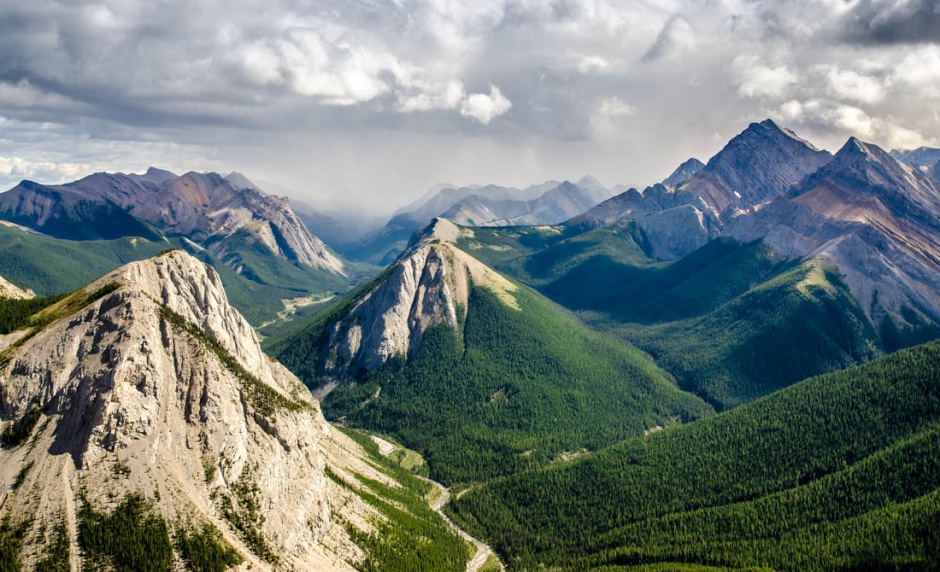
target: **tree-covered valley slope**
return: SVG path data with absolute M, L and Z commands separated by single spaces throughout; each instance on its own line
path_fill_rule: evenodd
M 687 426 L 670 428 L 630 440 L 572 461 L 503 478 L 472 489 L 451 503 L 452 516 L 463 526 L 489 541 L 514 569 L 684 569 L 685 565 L 784 570 L 934 570 L 940 556 L 940 343 L 932 342 L 882 357 L 867 364 L 806 380 L 759 400 Z

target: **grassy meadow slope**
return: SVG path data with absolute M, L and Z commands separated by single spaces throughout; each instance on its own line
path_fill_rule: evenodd
M 607 565 L 617 570 L 652 565 L 674 570 L 688 564 L 733 568 L 764 567 L 776 570 L 926 570 L 940 560 L 940 343 L 936 342 L 894 353 L 864 365 L 806 380 L 762 399 L 705 420 L 632 439 L 574 461 L 513 476 L 479 487 L 452 501 L 451 512 L 460 525 L 488 540 L 516 569 L 533 569 L 543 566 L 580 570 Z

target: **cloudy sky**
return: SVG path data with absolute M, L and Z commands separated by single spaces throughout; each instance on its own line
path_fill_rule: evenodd
M 590 173 L 606 184 L 653 182 L 691 155 L 705 160 L 751 121 L 772 117 L 820 146 L 835 151 L 850 134 L 892 149 L 940 144 L 940 0 L 671 0 L 649 1 L 573 0 L 313 0 L 188 0 L 83 2 L 71 0 L 0 2 L 0 187 L 7 188 L 24 178 L 50 183 L 71 180 L 98 170 L 140 172 L 151 164 L 177 171 L 241 171 L 254 180 L 276 183 L 319 205 L 339 201 L 369 212 L 400 205 L 439 182 L 525 185 L 548 179 L 575 179 Z

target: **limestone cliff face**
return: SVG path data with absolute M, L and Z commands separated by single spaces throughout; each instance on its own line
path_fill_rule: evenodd
M 320 370 L 323 375 L 339 377 L 376 369 L 395 356 L 412 357 L 419 348 L 423 337 L 430 328 L 442 324 L 456 328 L 466 312 L 471 286 L 482 286 L 491 290 L 508 305 L 518 307 L 512 293 L 517 287 L 494 271 L 454 246 L 461 230 L 446 219 L 438 218 L 422 231 L 383 281 L 362 296 L 344 316 L 329 325 L 329 341 L 325 350 Z
M 129 493 L 141 493 L 172 527 L 213 523 L 255 570 L 272 567 L 246 537 L 245 526 L 258 535 L 281 564 L 299 569 L 348 569 L 358 550 L 331 517 L 331 500 L 342 495 L 325 474 L 325 456 L 336 455 L 337 441 L 308 391 L 290 372 L 263 354 L 251 326 L 229 306 L 216 271 L 178 250 L 156 258 L 127 265 L 45 311 L 49 324 L 37 331 L 20 332 L 0 338 L 0 421 L 7 428 L 38 412 L 40 421 L 28 427 L 25 441 L 0 448 L 0 514 L 28 523 L 30 539 L 44 528 L 65 522 L 70 538 L 73 570 L 78 566 L 77 514 L 83 498 L 96 510 L 109 510 Z M 241 531 L 225 513 L 225 506 L 247 517 Z M 35 561 L 37 549 L 27 542 L 25 562 Z M 247 493 L 257 509 L 253 515 L 245 503 Z M 345 510 L 368 513 L 368 508 L 351 506 Z
M 21 288 L 13 284 L 0 275 L 0 298 L 27 299 L 34 298 L 35 294 L 32 290 Z

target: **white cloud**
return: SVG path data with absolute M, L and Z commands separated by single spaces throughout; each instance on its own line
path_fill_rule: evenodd
M 893 76 L 894 81 L 899 82 L 906 90 L 916 90 L 925 97 L 935 98 L 940 97 L 940 46 L 932 45 L 917 49 L 909 52 L 895 68 Z
M 609 97 L 602 101 L 598 109 L 599 113 L 605 117 L 610 118 L 633 115 L 636 111 L 635 107 L 629 104 L 617 97 Z
M 578 71 L 583 74 L 603 72 L 607 71 L 611 67 L 609 62 L 601 56 L 594 55 L 592 56 L 585 56 L 581 58 L 578 64 Z
M 870 104 L 880 102 L 885 96 L 885 88 L 878 79 L 865 75 L 860 74 L 852 70 L 845 70 L 832 66 L 826 74 L 830 91 L 837 97 L 847 100 Z
M 6 157 L 0 156 L 0 181 L 13 182 L 27 179 L 51 184 L 75 180 L 89 173 L 89 165 L 84 163 L 59 163 L 44 161 L 32 161 L 19 157 Z
M 465 90 L 461 81 L 453 80 L 439 86 L 430 86 L 422 85 L 418 86 L 418 93 L 411 95 L 402 95 L 399 99 L 398 108 L 400 112 L 407 113 L 440 109 L 458 109 L 465 96 Z
M 865 110 L 858 107 L 826 99 L 813 99 L 805 101 L 792 100 L 781 105 L 775 116 L 791 124 L 802 124 L 810 127 L 819 126 L 835 131 L 845 136 L 854 136 L 867 141 L 876 141 L 886 148 L 910 149 L 926 145 L 937 145 L 937 138 L 928 137 L 919 132 L 901 125 L 892 117 L 874 117 Z
M 770 67 L 761 63 L 761 58 L 755 55 L 740 55 L 735 58 L 733 64 L 734 72 L 738 82 L 738 94 L 750 98 L 760 97 L 779 98 L 785 97 L 789 90 L 798 80 L 797 75 L 784 65 Z
M 485 125 L 489 124 L 492 119 L 508 112 L 512 106 L 510 100 L 504 96 L 496 86 L 490 85 L 490 94 L 476 93 L 469 95 L 462 105 L 460 111 L 462 116 L 471 118 Z

